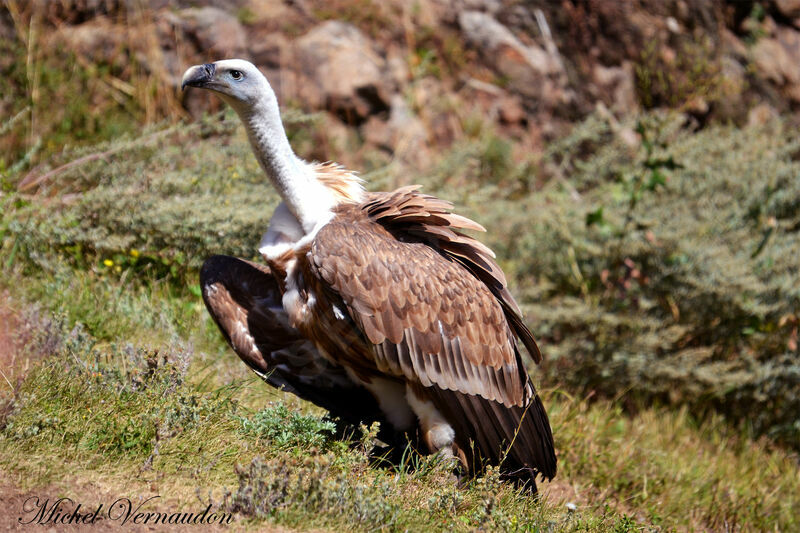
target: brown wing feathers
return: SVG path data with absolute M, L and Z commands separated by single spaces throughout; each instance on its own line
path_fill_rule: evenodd
M 536 364 L 541 361 L 541 354 L 531 332 L 523 323 L 520 310 L 507 288 L 507 282 L 504 274 L 494 259 L 494 253 L 480 242 L 458 231 L 463 229 L 485 231 L 482 226 L 465 217 L 449 212 L 453 207 L 452 203 L 418 192 L 418 185 L 398 189 L 391 193 L 375 194 L 373 198 L 364 205 L 364 209 L 371 218 L 391 231 L 394 229 L 428 242 L 452 259 L 459 262 L 486 285 L 501 303 L 513 330 L 523 343 Z
M 478 396 L 429 388 L 427 392 L 455 430 L 456 440 L 476 470 L 480 470 L 480 461 L 484 460 L 494 464 L 501 464 L 504 475 L 509 478 L 534 479 L 537 472 L 549 480 L 555 475 L 557 468 L 552 435 L 545 410 L 537 395 L 533 394 L 531 402 L 525 407 L 514 406 L 507 407 Z M 469 441 L 469 437 L 475 438 L 475 450 Z
M 342 368 L 320 357 L 315 347 L 296 330 L 288 325 L 281 306 L 281 298 L 276 281 L 266 266 L 233 257 L 218 255 L 208 259 L 201 270 L 200 279 L 204 301 L 209 312 L 228 342 L 244 362 L 270 384 L 293 393 L 330 411 L 332 415 L 352 424 L 369 423 L 382 420 L 382 429 L 387 430 L 391 428 L 369 393 L 350 379 Z M 384 430 L 382 437 L 387 442 L 399 439 Z
M 524 403 L 524 383 L 518 373 L 512 374 L 504 387 L 497 386 L 498 376 L 505 376 L 504 366 L 518 367 L 513 348 L 509 343 L 501 306 L 484 286 L 458 264 L 445 259 L 427 244 L 400 242 L 380 226 L 368 227 L 344 216 L 334 220 L 321 230 L 312 248 L 312 261 L 321 275 L 341 297 L 356 321 L 372 344 L 387 347 L 376 359 L 377 370 L 389 369 L 408 379 L 449 387 L 451 376 L 442 372 L 440 359 L 447 356 L 463 371 L 458 376 L 465 392 L 485 395 L 509 405 Z M 394 347 L 402 344 L 407 352 L 398 353 Z M 371 245 L 360 247 L 356 243 L 373 240 Z M 400 365 L 399 356 L 405 357 L 410 364 Z M 365 279 L 370 279 L 371 289 L 364 287 Z M 350 268 L 339 269 L 346 262 Z M 353 255 L 362 256 L 354 261 Z
M 331 292 L 334 301 L 340 300 L 363 335 L 330 343 L 325 349 L 362 376 L 375 373 L 415 382 L 455 428 L 457 443 L 478 468 L 483 460 L 502 465 L 507 476 L 533 479 L 537 472 L 550 479 L 557 469 L 549 423 L 522 362 L 513 337 L 518 336 L 536 361 L 541 357 L 532 335 L 524 324 L 491 250 L 458 230 L 484 230 L 479 224 L 449 212 L 451 204 L 408 187 L 389 193 L 372 194 L 365 204 L 340 206 L 336 218 L 319 231 L 309 255 L 308 274 L 320 279 L 315 290 Z M 218 255 L 205 264 L 201 276 L 205 303 L 225 336 L 243 360 L 275 386 L 286 388 L 351 422 L 384 419 L 366 390 L 354 384 L 341 367 L 325 361 L 280 314 L 280 295 L 274 278 L 267 267 Z M 342 323 L 330 316 L 319 325 L 329 329 Z M 324 337 L 322 330 L 307 338 Z M 326 369 L 312 368 L 318 364 L 331 365 Z M 362 349 L 352 345 L 367 342 Z M 397 435 L 387 435 L 397 443 Z
M 351 316 L 373 345 L 375 371 L 417 383 L 454 426 L 461 449 L 469 450 L 468 439 L 473 438 L 479 456 L 496 464 L 503 458 L 500 451 L 514 441 L 503 468 L 530 479 L 536 471 L 549 478 L 555 474 L 555 457 L 549 423 L 527 375 L 513 337 L 518 336 L 536 361 L 540 359 L 538 346 L 522 320 L 517 306 L 506 287 L 506 279 L 488 248 L 457 230 L 462 229 L 482 230 L 480 226 L 466 218 L 450 213 L 451 203 L 418 192 L 416 187 L 406 187 L 390 193 L 373 193 L 365 204 L 339 207 L 336 218 L 320 230 L 310 252 L 311 268 L 341 297 Z

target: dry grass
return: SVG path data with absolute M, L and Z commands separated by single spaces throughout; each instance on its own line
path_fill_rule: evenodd
M 418 181 L 491 229 L 487 241 L 496 251 L 550 360 L 539 379 L 553 424 L 561 470 L 555 483 L 543 486 L 540 502 L 499 481 L 493 472 L 458 489 L 438 461 L 409 454 L 405 463 L 389 468 L 371 464 L 369 437 L 345 443 L 331 438 L 320 411 L 253 378 L 224 344 L 199 299 L 196 269 L 213 252 L 250 257 L 278 198 L 263 179 L 235 116 L 222 114 L 188 125 L 140 127 L 182 113 L 164 75 L 129 59 L 138 53 L 157 63 L 154 27 L 141 10 L 121 10 L 130 28 L 106 60 L 83 63 L 69 52 L 55 53 L 59 24 L 21 2 L 7 2 L 17 27 L 18 41 L 0 45 L 14 66 L 0 83 L 8 117 L 0 147 L 0 286 L 16 317 L 14 348 L 31 361 L 19 384 L 0 381 L 5 405 L 0 416 L 0 464 L 14 484 L 71 493 L 96 484 L 106 493 L 162 494 L 178 506 L 209 500 L 238 512 L 238 526 L 257 530 L 267 523 L 302 529 L 629 531 L 642 530 L 792 530 L 798 528 L 798 402 L 797 333 L 800 297 L 796 286 L 798 233 L 797 141 L 783 122 L 741 131 L 722 126 L 692 135 L 675 117 L 642 116 L 652 149 L 625 146 L 603 116 L 592 116 L 541 155 L 520 155 L 519 146 L 443 97 L 430 110 L 451 112 L 460 141 L 436 157 L 426 175 L 413 174 L 362 144 L 357 135 L 337 139 L 321 118 L 286 112 L 289 134 L 303 156 L 320 154 L 364 170 L 373 189 Z M 461 68 L 465 52 L 442 36 L 407 31 L 423 24 L 414 10 L 404 13 L 404 38 L 417 76 L 448 76 Z M 396 5 L 353 10 L 355 3 L 342 1 L 356 23 L 374 32 Z M 717 90 L 714 79 L 703 90 Z
M 91 161 L 53 176 L 38 197 L 5 196 L 3 224 L 3 282 L 21 309 L 35 301 L 54 316 L 46 327 L 31 318 L 28 329 L 46 332 L 48 357 L 25 379 L 0 440 L 4 469 L 28 487 L 48 485 L 81 486 L 102 475 L 106 489 L 168 494 L 178 505 L 209 499 L 237 510 L 241 526 L 257 528 L 266 521 L 295 528 L 468 530 L 481 527 L 488 530 L 629 531 L 645 528 L 791 529 L 797 525 L 797 457 L 764 440 L 754 441 L 719 416 L 694 417 L 688 409 L 672 409 L 614 400 L 590 401 L 553 388 L 544 392 L 553 425 L 561 469 L 555 484 L 543 486 L 543 504 L 497 481 L 492 473 L 459 490 L 437 462 L 409 455 L 409 468 L 387 469 L 372 466 L 361 442 L 352 446 L 329 439 L 319 411 L 254 380 L 222 342 L 196 294 L 195 265 L 211 250 L 245 255 L 266 222 L 271 193 L 261 182 L 244 137 L 226 121 L 213 120 L 195 127 L 210 135 L 204 141 L 179 130 L 165 137 L 172 145 L 161 153 L 131 138 L 102 148 L 125 147 L 111 164 Z M 491 225 L 497 214 L 480 209 L 495 202 L 513 216 L 495 185 L 453 190 L 444 172 L 433 178 L 436 186 Z M 528 301 L 554 290 L 548 281 L 527 277 L 528 264 L 511 260 L 516 255 L 500 239 L 493 243 Z M 588 301 L 580 301 L 581 288 L 569 263 L 540 270 L 563 276 L 573 305 L 587 313 L 595 288 L 589 286 Z M 482 150 L 456 148 L 442 165 L 458 165 L 481 157 Z M 559 191 L 547 190 L 537 197 L 556 217 L 563 216 Z M 315 444 L 287 448 L 281 430 L 289 419 L 299 419 L 294 442 Z M 79 202 L 46 200 L 54 193 L 58 199 L 76 190 L 86 190 Z M 76 473 L 65 479 L 53 462 Z M 233 205 L 219 205 L 218 198 L 233 195 Z M 570 317 L 569 299 L 564 298 L 561 310 Z M 566 509 L 567 501 L 579 505 L 575 512 Z M 27 342 L 33 351 L 39 345 L 34 337 Z M 559 353 L 552 340 L 547 353 Z
M 104 490 L 163 494 L 173 505 L 186 506 L 210 499 L 237 512 L 240 522 L 248 517 L 253 528 L 264 520 L 304 529 L 308 527 L 404 530 L 466 530 L 478 527 L 503 531 L 544 527 L 560 531 L 634 530 L 642 527 L 734 529 L 792 529 L 800 486 L 795 472 L 797 460 L 763 442 L 751 442 L 717 417 L 698 424 L 684 411 L 649 408 L 630 418 L 613 402 L 590 403 L 556 390 L 544 391 L 554 429 L 561 470 L 556 485 L 543 484 L 543 504 L 498 481 L 492 472 L 460 489 L 453 484 L 445 468 L 435 460 L 410 457 L 409 466 L 398 470 L 370 467 L 368 439 L 352 447 L 330 439 L 316 412 L 244 375 L 240 363 L 229 352 L 214 362 L 214 349 L 203 355 L 180 344 L 161 345 L 159 355 L 117 339 L 112 343 L 99 342 L 66 319 L 57 322 L 36 314 L 24 316 L 20 332 L 31 327 L 40 334 L 28 340 L 27 349 L 51 354 L 35 367 L 19 392 L 11 422 L 0 432 L 3 468 L 27 488 L 66 483 L 74 488 L 102 476 Z M 286 416 L 294 418 L 293 446 L 285 446 Z M 229 368 L 229 375 L 208 371 L 209 364 Z M 566 510 L 567 501 L 579 504 L 576 512 Z M 275 407 L 259 411 L 270 399 Z M 280 407 L 284 398 L 292 408 Z M 135 337 L 148 336 L 143 328 Z M 64 479 L 63 468 L 73 473 Z
M 111 8 L 107 18 L 97 17 L 78 29 L 69 24 L 71 16 L 81 16 L 78 10 L 49 2 L 21 2 L 9 0 L 4 5 L 12 21 L 16 40 L 3 40 L 0 49 L 9 65 L 0 84 L 0 90 L 4 95 L 0 107 L 3 114 L 18 119 L 5 124 L 0 147 L 0 170 L 13 164 L 16 170 L 24 170 L 37 165 L 67 146 L 86 145 L 113 138 L 127 131 L 166 119 L 173 120 L 186 115 L 180 103 L 177 87 L 172 85 L 170 73 L 166 72 L 158 29 L 153 14 L 136 3 L 107 3 Z M 178 41 L 175 53 L 180 60 L 188 57 L 189 50 Z M 123 24 L 110 29 L 112 19 Z

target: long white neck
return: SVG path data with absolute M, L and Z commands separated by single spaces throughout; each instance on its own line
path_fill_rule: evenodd
M 291 212 L 298 220 L 306 233 L 311 232 L 319 222 L 326 221 L 330 216 L 331 210 L 337 203 L 332 193 L 316 178 L 313 168 L 295 155 L 290 145 L 282 124 L 276 96 L 269 87 L 259 96 L 258 100 L 246 106 L 238 102 L 229 102 L 239 115 L 244 124 L 255 155 L 261 166 Z

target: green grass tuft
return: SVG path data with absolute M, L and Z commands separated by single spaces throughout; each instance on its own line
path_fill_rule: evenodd
M 265 440 L 272 446 L 279 449 L 322 447 L 328 443 L 336 428 L 335 422 L 310 415 L 305 415 L 289 410 L 284 404 L 280 403 L 257 412 L 249 417 L 239 417 L 238 419 L 241 423 L 241 430 L 244 434 L 252 435 Z

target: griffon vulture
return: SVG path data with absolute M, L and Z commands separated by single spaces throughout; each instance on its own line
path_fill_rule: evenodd
M 503 475 L 534 486 L 537 475 L 550 479 L 557 473 L 550 423 L 523 363 L 517 344 L 518 338 L 536 363 L 541 359 L 539 349 L 507 287 L 505 276 L 495 261 L 493 251 L 460 230 L 486 231 L 478 224 L 452 212 L 453 204 L 420 192 L 417 186 L 376 193 L 365 192 L 359 177 L 335 164 L 307 163 L 294 154 L 282 125 L 276 96 L 264 75 L 248 61 L 233 59 L 189 67 L 181 84 L 213 91 L 236 111 L 245 127 L 257 160 L 283 200 L 275 212 L 259 247 L 265 266 L 222 255 L 209 258 L 201 272 L 201 284 L 207 308 L 238 355 L 270 384 L 294 392 L 349 422 L 383 421 L 394 434 L 417 433 L 426 452 L 453 456 L 469 474 L 479 471 L 486 462 L 500 466 Z

